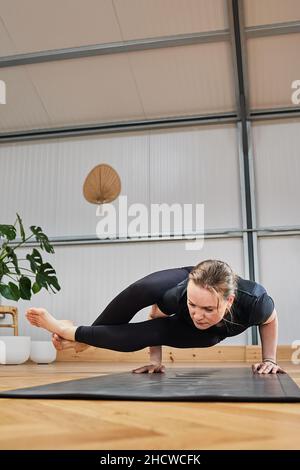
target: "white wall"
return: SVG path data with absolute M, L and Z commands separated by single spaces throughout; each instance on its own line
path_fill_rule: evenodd
M 299 274 L 300 258 L 300 236 L 295 237 L 282 237 L 261 239 L 259 243 L 259 251 L 261 275 L 261 281 L 266 287 L 276 303 L 276 309 L 278 313 L 279 325 L 279 344 L 290 344 L 295 340 L 300 340 L 300 278 Z
M 300 213 L 299 208 L 300 188 L 299 184 L 300 168 L 300 122 L 289 120 L 280 122 L 265 122 L 253 125 L 253 133 L 257 211 L 258 225 L 262 227 L 287 226 L 300 226 Z M 288 344 L 295 340 L 300 338 L 300 295 L 299 273 L 300 257 L 300 235 L 271 238 L 260 238 L 259 243 L 259 258 L 261 282 L 267 287 L 274 298 L 279 317 L 280 326 L 279 331 L 279 343 Z
M 255 124 L 253 127 L 253 137 L 256 184 L 257 210 L 258 226 L 267 226 L 300 225 L 300 213 L 299 209 L 300 187 L 299 183 L 300 169 L 300 157 L 299 153 L 300 143 L 300 121 L 277 122 Z
M 97 219 L 96 214 L 96 206 L 86 202 L 82 195 L 82 187 L 86 176 L 93 167 L 100 163 L 107 163 L 113 166 L 120 175 L 122 186 L 121 195 L 127 195 L 129 205 L 136 202 L 145 204 L 148 208 L 150 203 L 205 203 L 206 229 L 236 227 L 241 227 L 239 195 L 238 161 L 236 149 L 236 132 L 234 126 L 212 127 L 152 133 L 126 134 L 33 142 L 4 145 L 0 146 L 0 176 L 2 196 L 0 203 L 2 221 L 13 221 L 17 210 L 28 225 L 41 225 L 49 236 L 78 235 L 95 235 Z

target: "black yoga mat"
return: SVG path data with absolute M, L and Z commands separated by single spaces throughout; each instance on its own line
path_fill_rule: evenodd
M 250 367 L 244 368 L 177 368 L 166 370 L 165 374 L 135 374 L 131 372 L 109 374 L 109 375 L 69 381 L 1 392 L 0 398 L 15 398 L 90 399 L 128 400 L 168 401 L 223 401 L 264 402 L 300 402 L 300 389 L 294 381 L 286 374 L 271 374 L 265 375 L 253 374 Z

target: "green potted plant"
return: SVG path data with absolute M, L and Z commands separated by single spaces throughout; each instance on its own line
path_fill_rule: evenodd
M 18 214 L 14 225 L 0 225 L 0 296 L 16 301 L 20 299 L 30 300 L 32 295 L 37 293 L 43 288 L 50 290 L 54 293 L 60 289 L 55 270 L 48 262 L 44 262 L 41 254 L 39 250 L 35 248 L 23 258 L 18 258 L 16 252 L 19 247 L 23 245 L 31 239 L 35 240 L 39 245 L 40 249 L 50 253 L 54 253 L 54 249 L 49 240 L 40 227 L 36 226 L 30 226 L 31 235 L 26 236 L 22 221 Z M 16 225 L 18 225 L 20 236 L 20 241 L 12 243 L 17 237 L 17 230 Z M 28 267 L 20 266 L 21 261 L 28 261 Z
M 50 253 L 54 253 L 53 246 L 49 243 L 49 239 L 43 232 L 41 228 L 37 226 L 30 226 L 30 235 L 26 236 L 22 221 L 18 214 L 14 225 L 0 225 L 0 296 L 16 301 L 20 299 L 30 300 L 33 294 L 37 293 L 43 288 L 50 290 L 54 293 L 60 289 L 55 270 L 49 263 L 43 261 L 41 253 L 37 248 L 33 248 L 25 257 L 17 257 L 17 249 L 23 245 L 31 239 L 39 245 L 40 249 Z M 31 340 L 30 336 L 0 336 L 0 364 L 20 364 L 27 361 L 30 355 L 31 347 Z M 29 263 L 27 267 L 21 266 L 25 260 Z M 16 241 L 17 235 L 17 227 L 18 227 L 20 238 Z

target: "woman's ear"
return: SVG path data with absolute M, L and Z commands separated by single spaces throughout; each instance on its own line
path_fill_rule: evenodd
M 233 294 L 229 296 L 227 300 L 229 308 L 230 307 L 231 307 L 234 301 L 235 297 L 235 295 Z

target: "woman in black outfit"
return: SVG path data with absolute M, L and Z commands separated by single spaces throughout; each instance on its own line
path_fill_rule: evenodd
M 237 335 L 254 325 L 258 325 L 262 344 L 262 362 L 253 365 L 253 372 L 270 373 L 284 372 L 276 363 L 276 357 L 278 322 L 273 300 L 267 293 L 263 286 L 255 282 L 244 279 L 236 275 L 227 263 L 217 260 L 206 260 L 195 266 L 182 267 L 155 272 L 133 283 L 112 300 L 91 326 L 75 326 L 70 322 L 57 320 L 44 309 L 30 308 L 25 315 L 31 324 L 44 328 L 53 333 L 53 342 L 57 349 L 71 346 L 78 347 L 87 345 L 126 352 L 140 350 L 150 345 L 150 354 L 151 364 L 134 370 L 134 372 L 164 372 L 164 367 L 161 363 L 161 345 L 180 348 L 209 347 L 218 343 L 227 337 Z M 152 306 L 149 320 L 137 323 L 128 323 L 136 313 L 147 306 Z

